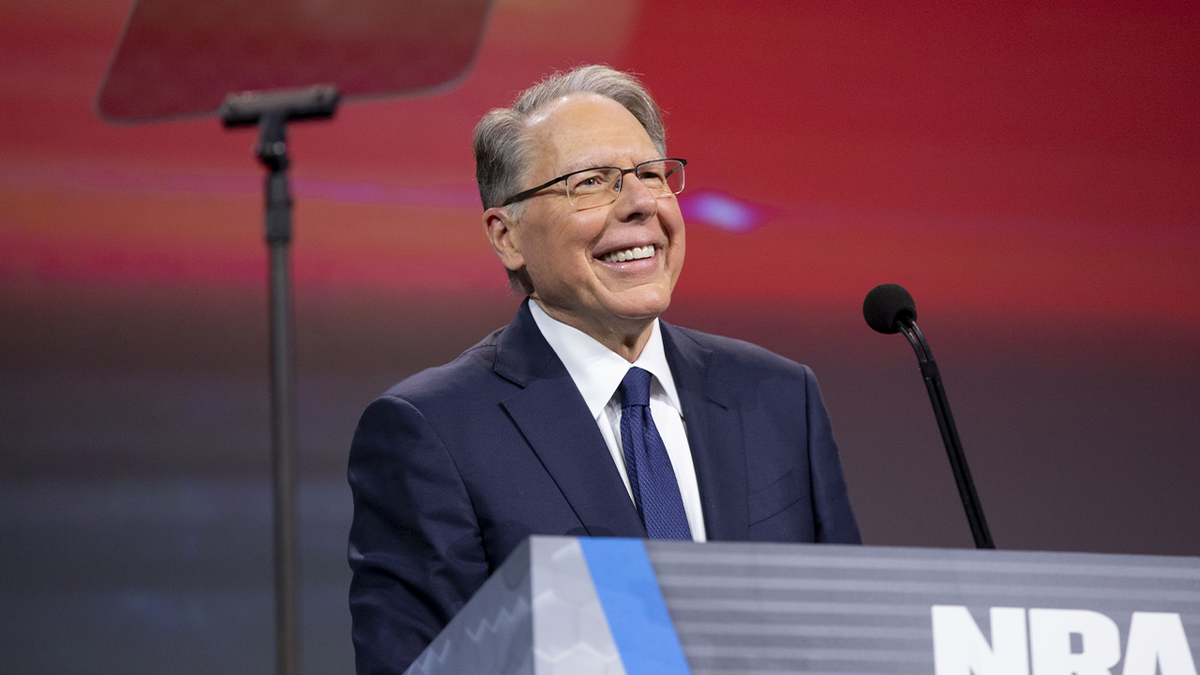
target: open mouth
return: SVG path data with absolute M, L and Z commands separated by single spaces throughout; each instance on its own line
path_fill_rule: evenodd
M 651 245 L 645 245 L 647 246 L 634 247 L 610 252 L 600 257 L 603 262 L 613 263 L 626 262 L 654 257 L 655 246 Z

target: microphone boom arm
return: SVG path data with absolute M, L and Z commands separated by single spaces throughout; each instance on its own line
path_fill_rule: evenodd
M 948 456 L 960 496 L 963 503 L 977 549 L 995 549 L 967 462 L 938 369 L 926 339 L 911 317 L 904 316 L 897 319 L 895 324 L 908 340 L 916 353 Z

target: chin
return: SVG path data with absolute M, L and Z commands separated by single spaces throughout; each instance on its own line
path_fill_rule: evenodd
M 640 289 L 636 294 L 622 298 L 611 305 L 614 314 L 628 320 L 643 320 L 656 318 L 667 309 L 670 303 L 670 293 L 657 288 L 650 292 Z

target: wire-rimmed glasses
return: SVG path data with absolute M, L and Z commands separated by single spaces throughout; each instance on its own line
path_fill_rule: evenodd
M 684 170 L 687 160 L 676 158 L 665 158 L 646 161 L 626 170 L 616 167 L 595 167 L 568 173 L 538 186 L 518 193 L 504 200 L 502 207 L 525 200 L 539 192 L 560 182 L 564 182 L 567 201 L 580 210 L 609 204 L 615 201 L 620 194 L 625 174 L 633 173 L 657 199 L 678 194 L 684 189 Z

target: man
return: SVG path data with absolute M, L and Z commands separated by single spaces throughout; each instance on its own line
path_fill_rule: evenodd
M 349 554 L 354 576 L 350 595 L 358 673 L 402 672 L 522 540 L 532 534 L 777 541 L 859 541 L 827 415 L 811 370 L 750 344 L 663 324 L 657 317 L 667 308 L 685 256 L 685 228 L 675 193 L 683 188 L 684 161 L 668 159 L 658 107 L 633 77 L 591 65 L 549 79 L 525 92 L 511 108 L 491 111 L 476 128 L 475 149 L 485 231 L 513 284 L 529 296 L 514 320 L 450 363 L 417 374 L 388 391 L 365 411 L 352 444 L 349 475 L 356 505 Z

